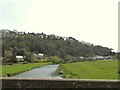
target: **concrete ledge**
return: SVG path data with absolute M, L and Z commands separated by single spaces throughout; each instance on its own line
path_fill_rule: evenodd
M 2 78 L 2 88 L 120 88 L 120 87 L 117 87 L 120 85 L 118 80 L 100 80 L 102 79 L 98 80 L 100 79 L 94 80 L 96 79 L 92 80 L 94 79 L 48 79 L 32 78 Z

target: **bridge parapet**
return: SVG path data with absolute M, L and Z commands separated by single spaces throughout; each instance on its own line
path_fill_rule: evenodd
M 48 79 L 32 78 L 12 78 L 8 77 L 10 78 L 2 78 L 2 88 L 116 88 L 120 88 L 120 87 L 118 87 L 119 81 L 117 80 L 100 80 L 96 79 L 98 80 L 88 79 Z

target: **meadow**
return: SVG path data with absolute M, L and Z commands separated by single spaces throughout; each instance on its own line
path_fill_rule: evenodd
M 42 62 L 38 63 L 34 63 L 24 64 L 20 64 L 6 65 L 1 65 L 0 68 L 0 76 L 2 76 L 6 77 L 8 73 L 12 76 L 26 71 L 36 68 L 41 66 L 46 65 L 52 64 L 52 62 Z
M 99 60 L 97 61 L 92 61 L 78 62 L 66 64 L 61 64 L 61 66 L 62 67 L 58 68 L 64 72 L 63 76 L 64 78 L 68 78 L 83 79 L 118 79 L 118 60 Z

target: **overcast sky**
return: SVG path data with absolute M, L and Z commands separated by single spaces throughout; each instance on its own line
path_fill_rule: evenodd
M 16 29 L 19 31 L 32 32 L 39 33 L 43 32 L 46 34 L 54 34 L 60 36 L 66 36 L 64 37 L 70 36 L 75 38 L 80 41 L 85 41 L 91 43 L 95 45 L 101 45 L 105 47 L 113 48 L 115 50 L 113 51 L 118 51 L 118 1 L 120 0 L 0 0 L 0 29 L 9 29 L 11 30 Z

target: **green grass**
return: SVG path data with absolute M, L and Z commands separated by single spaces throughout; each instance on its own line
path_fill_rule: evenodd
M 7 76 L 8 72 L 10 75 L 14 75 L 25 71 L 30 70 L 34 68 L 35 68 L 45 65 L 52 64 L 52 62 L 42 62 L 40 63 L 35 63 L 25 64 L 21 64 L 7 65 L 2 65 L 2 68 L 0 65 L 0 71 L 3 71 L 2 72 L 1 74 L 0 72 L 0 76 Z M 1 69 L 2 69 L 3 70 L 1 70 Z
M 118 61 L 116 60 L 101 60 L 97 61 L 91 61 L 79 62 L 66 64 L 62 64 L 62 67 L 61 65 L 60 70 L 64 71 L 64 75 L 62 75 L 66 78 L 71 78 L 86 79 L 118 79 L 118 73 L 117 75 L 118 69 Z

